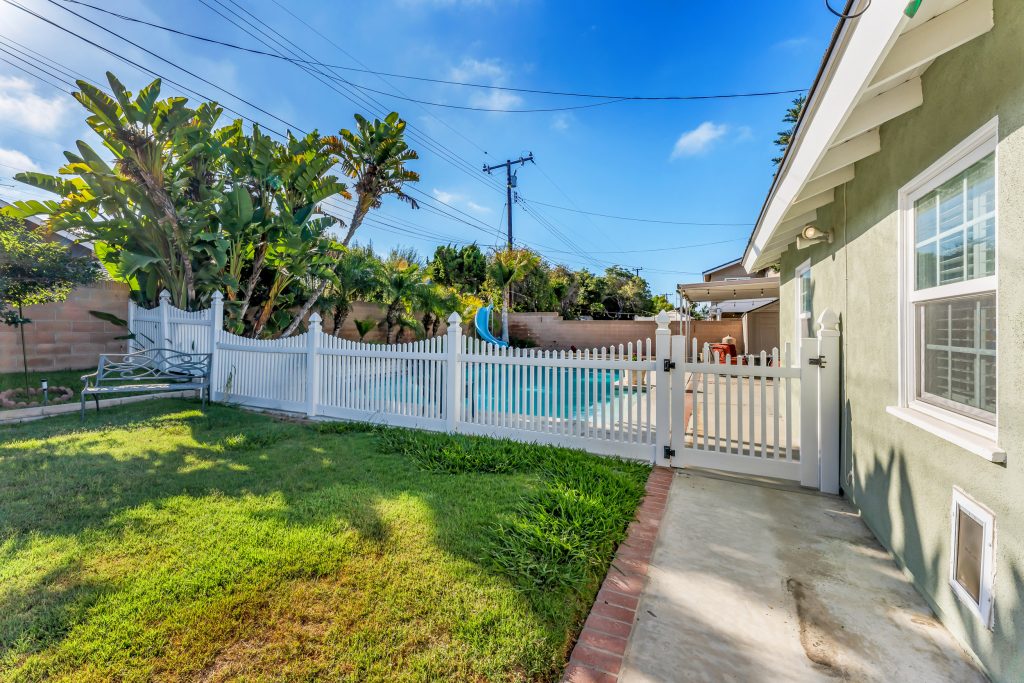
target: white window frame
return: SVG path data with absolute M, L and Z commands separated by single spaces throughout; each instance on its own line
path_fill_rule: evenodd
M 898 245 L 899 273 L 899 406 L 938 420 L 994 443 L 998 436 L 998 409 L 994 424 L 916 398 L 917 365 L 920 361 L 914 316 L 916 303 L 924 301 L 993 292 L 996 296 L 996 311 L 999 307 L 997 280 L 999 265 L 998 251 L 999 233 L 999 204 L 998 117 L 995 117 L 912 180 L 898 191 L 899 236 Z M 915 243 L 914 202 L 990 154 L 994 154 L 994 185 L 996 196 L 996 273 L 990 276 L 918 290 L 915 289 Z M 996 319 L 997 357 L 999 331 Z M 998 403 L 999 387 L 997 382 L 996 390 Z
M 992 629 L 993 617 L 995 565 L 995 516 L 990 510 L 971 498 L 960 487 L 953 487 L 950 511 L 950 522 L 949 583 L 955 595 L 981 622 L 987 628 Z M 978 602 L 966 591 L 956 579 L 956 568 L 958 533 L 958 515 L 962 510 L 983 526 L 983 536 L 982 565 L 980 569 L 980 589 Z
M 814 332 L 809 322 L 813 313 L 803 310 L 803 275 L 811 275 L 811 261 L 809 258 L 796 267 L 794 272 L 795 292 L 794 324 L 795 326 L 795 345 L 799 347 L 802 339 L 809 336 L 813 336 Z

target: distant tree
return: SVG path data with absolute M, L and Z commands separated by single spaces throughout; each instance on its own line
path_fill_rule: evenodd
M 435 251 L 434 256 L 429 265 L 430 276 L 435 283 L 455 288 L 464 293 L 478 295 L 487 277 L 487 258 L 475 243 L 458 248 L 451 245 L 438 246 Z
M 619 266 L 612 266 L 607 268 L 603 276 L 602 302 L 608 317 L 627 318 L 645 314 L 650 310 L 651 300 L 651 294 L 647 281 L 633 272 Z
M 775 166 L 780 165 L 794 133 L 798 122 L 803 111 L 807 99 L 805 94 L 801 94 L 793 99 L 783 118 L 784 123 L 790 124 L 788 128 L 778 133 L 774 143 L 779 148 L 780 152 L 779 156 L 773 158 L 772 161 Z
M 674 311 L 676 308 L 669 300 L 667 295 L 663 294 L 658 294 L 651 298 L 650 307 L 650 313 L 656 314 L 662 311 Z
M 0 314 L 5 324 L 19 328 L 23 365 L 24 388 L 27 396 L 29 389 L 27 354 L 24 327 L 32 321 L 24 316 L 24 307 L 37 304 L 65 301 L 75 286 L 94 282 L 99 275 L 96 261 L 87 257 L 74 257 L 62 243 L 48 240 L 41 230 L 29 228 L 15 219 L 0 215 Z
M 422 325 L 413 315 L 413 305 L 419 301 L 422 295 L 421 291 L 426 285 L 425 272 L 414 251 L 395 249 L 391 253 L 382 266 L 380 281 L 380 297 L 386 308 L 384 323 L 387 342 L 392 342 L 392 332 L 396 333 L 396 340 L 402 329 L 422 330 Z
M 323 297 L 320 309 L 331 313 L 334 326 L 333 336 L 340 337 L 343 325 L 352 309 L 352 304 L 361 299 L 368 299 L 379 287 L 379 282 L 382 265 L 370 247 L 354 247 L 344 250 L 338 257 L 333 270 L 334 278 Z
M 489 268 L 489 279 L 494 284 L 494 289 L 502 293 L 502 339 L 508 342 L 508 313 L 511 307 L 512 285 L 526 278 L 530 272 L 540 266 L 541 258 L 537 253 L 527 249 L 504 249 L 495 252 Z

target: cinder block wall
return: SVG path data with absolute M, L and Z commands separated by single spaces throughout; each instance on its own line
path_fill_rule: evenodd
M 352 310 L 344 322 L 340 336 L 345 339 L 358 341 L 359 337 L 355 324 L 355 320 L 371 319 L 379 323 L 384 320 L 386 311 L 385 307 L 379 304 L 366 302 L 353 302 Z M 378 325 L 365 336 L 364 341 L 371 342 L 385 342 L 386 327 Z M 334 320 L 329 314 L 324 314 L 323 330 L 328 334 L 334 334 Z M 420 337 L 407 330 L 401 337 L 400 342 L 412 341 Z M 442 320 L 438 333 L 440 335 L 444 334 L 447 329 L 446 321 Z M 417 320 L 422 321 L 422 313 L 414 313 Z
M 540 349 L 568 349 L 574 346 L 579 349 L 624 345 L 649 338 L 654 341 L 657 324 L 653 321 L 613 320 L 564 320 L 558 312 L 541 312 L 537 313 L 512 313 L 509 319 L 510 336 L 515 339 L 532 341 Z M 739 318 L 719 321 L 692 321 L 690 327 L 692 335 L 696 336 L 699 345 L 718 342 L 727 335 L 735 338 L 738 352 L 744 352 L 742 341 L 742 322 Z M 671 323 L 670 328 L 674 335 L 685 333 L 685 322 L 681 332 L 679 323 Z
M 90 286 L 76 288 L 65 302 L 32 306 L 25 309 L 25 316 L 33 322 L 25 327 L 25 334 L 29 368 L 39 371 L 95 368 L 99 354 L 125 352 L 126 343 L 113 338 L 125 335 L 125 330 L 89 315 L 90 310 L 104 311 L 126 319 L 128 314 L 128 287 L 118 282 L 101 282 Z M 14 327 L 0 325 L 0 372 L 14 372 L 22 369 L 22 360 L 19 330 Z

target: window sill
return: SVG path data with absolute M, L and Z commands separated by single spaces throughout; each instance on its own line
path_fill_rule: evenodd
M 894 406 L 889 406 L 885 409 L 889 414 L 916 426 L 932 434 L 950 442 L 988 461 L 995 463 L 1003 463 L 1007 460 L 1005 450 L 998 446 L 995 442 L 961 428 L 956 427 L 938 419 L 909 408 Z

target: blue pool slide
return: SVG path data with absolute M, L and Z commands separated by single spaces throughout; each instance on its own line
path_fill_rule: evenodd
M 492 308 L 490 305 L 479 309 L 475 316 L 475 323 L 476 331 L 480 339 L 492 344 L 502 347 L 508 347 L 509 344 L 493 336 L 490 331 L 490 319 Z

